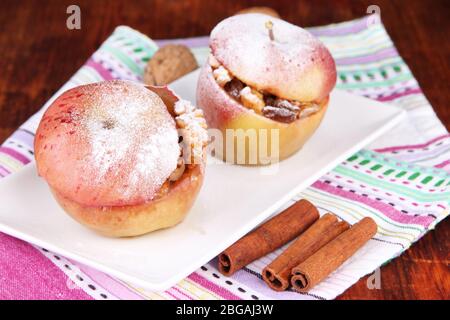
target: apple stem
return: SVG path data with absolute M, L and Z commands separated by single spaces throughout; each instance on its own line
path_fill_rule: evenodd
M 273 24 L 273 22 L 269 20 L 265 23 L 265 26 L 268 30 L 270 40 L 273 41 L 274 41 Z

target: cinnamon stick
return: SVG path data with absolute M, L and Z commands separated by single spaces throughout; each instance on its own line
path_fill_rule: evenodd
M 305 260 L 326 244 L 335 238 L 340 234 L 349 228 L 349 224 L 344 221 L 338 221 L 337 217 L 328 212 L 317 221 L 302 234 L 279 256 L 271 263 L 263 269 L 262 275 L 263 279 L 273 290 L 279 291 L 283 291 L 289 288 L 292 268 Z
M 319 218 L 318 210 L 308 200 L 300 200 L 250 233 L 245 236 L 224 251 L 219 256 L 219 271 L 223 274 L 227 276 L 231 275 L 238 270 L 252 262 L 292 240 L 305 230 Z
M 340 266 L 360 248 L 377 233 L 377 225 L 373 219 L 366 217 L 338 236 L 315 253 L 297 266 L 293 268 L 292 273 L 291 283 L 294 289 L 300 292 L 304 292 L 308 291 L 334 271 Z

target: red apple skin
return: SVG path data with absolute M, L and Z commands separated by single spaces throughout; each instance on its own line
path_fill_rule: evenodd
M 162 184 L 174 169 L 163 167 L 159 163 L 174 162 L 178 159 L 178 154 L 174 152 L 164 159 L 154 158 L 158 168 L 162 168 L 157 175 L 162 175 L 161 179 L 140 179 L 129 190 L 127 186 L 131 177 L 135 172 L 133 164 L 137 161 L 136 146 L 144 143 L 144 139 L 135 139 L 129 144 L 127 153 L 107 169 L 101 177 L 98 173 L 98 162 L 93 155 L 93 146 L 85 123 L 88 118 L 99 124 L 105 118 L 101 113 L 109 106 L 104 102 L 113 97 L 131 103 L 151 104 L 155 106 L 142 114 L 141 121 L 145 122 L 152 116 L 157 116 L 170 127 L 170 134 L 177 136 L 175 122 L 161 98 L 152 91 L 141 85 L 125 81 L 107 81 L 80 86 L 66 91 L 53 102 L 45 112 L 37 130 L 34 145 L 38 172 L 48 183 L 62 194 L 79 203 L 90 206 L 116 206 L 140 204 L 152 199 Z M 172 138 L 170 142 L 175 145 L 170 150 L 178 148 L 178 141 Z M 117 114 L 113 121 L 120 121 L 123 115 Z M 109 146 L 105 145 L 104 150 L 110 150 Z M 151 111 L 157 108 L 157 114 Z M 122 103 L 116 100 L 118 106 Z
M 299 150 L 311 136 L 319 125 L 327 109 L 328 103 L 328 96 L 323 101 L 319 111 L 305 118 L 299 119 L 291 123 L 283 123 L 274 121 L 256 113 L 252 110 L 245 107 L 232 98 L 218 85 L 213 76 L 211 66 L 207 63 L 202 69 L 199 78 L 197 90 L 197 105 L 202 109 L 209 128 L 219 129 L 222 133 L 223 143 L 216 141 L 214 149 L 217 156 L 227 162 L 248 165 L 264 165 L 276 162 L 284 159 L 290 156 Z M 226 129 L 241 129 L 246 130 L 251 129 L 256 130 L 258 139 L 257 143 L 253 145 L 245 143 L 245 154 L 241 159 L 236 153 L 236 148 L 227 154 L 226 149 L 227 142 L 226 133 Z M 271 150 L 272 143 L 270 138 L 264 141 L 259 141 L 262 139 L 259 133 L 261 129 L 272 130 L 277 130 L 279 134 L 279 139 L 278 154 L 270 154 L 260 153 L 259 147 L 260 143 L 267 146 L 267 150 Z M 234 143 L 236 146 L 236 137 Z
M 87 158 L 92 152 L 91 144 L 86 138 L 85 130 L 80 115 L 94 103 L 100 105 L 104 104 L 103 97 L 95 102 L 88 99 L 92 88 L 110 97 L 112 89 L 121 94 L 130 102 L 140 102 L 146 105 L 162 104 L 167 109 L 169 120 L 173 121 L 174 104 L 179 98 L 166 87 L 156 87 L 150 86 L 137 89 L 135 84 L 120 81 L 118 82 L 100 83 L 77 87 L 67 91 L 57 98 L 44 114 L 37 131 L 35 141 L 35 156 L 38 174 L 45 179 L 58 203 L 70 216 L 83 225 L 103 235 L 113 237 L 128 237 L 141 235 L 159 229 L 171 227 L 182 221 L 192 206 L 201 188 L 204 177 L 206 162 L 206 147 L 203 148 L 203 160 L 199 163 L 188 165 L 180 178 L 165 188 L 159 188 L 151 199 L 146 197 L 152 181 L 144 179 L 139 180 L 139 190 L 130 196 L 126 201 L 117 194 L 123 183 L 123 177 L 133 170 L 127 167 L 112 171 L 103 184 L 93 183 L 97 178 L 97 167 Z M 143 117 L 138 121 L 144 121 L 144 125 L 148 125 L 147 118 Z M 133 153 L 125 160 L 132 161 Z M 129 104 L 124 104 L 127 112 L 129 112 Z M 152 121 L 158 121 L 153 116 Z M 111 105 L 106 103 L 105 108 Z M 177 152 L 176 159 L 180 156 Z
M 330 52 L 322 42 L 306 30 L 282 20 L 270 17 L 262 14 L 252 13 L 230 17 L 222 21 L 212 30 L 209 43 L 212 54 L 229 72 L 251 87 L 261 91 L 270 93 L 278 97 L 290 100 L 306 101 L 324 101 L 336 84 L 336 69 L 335 62 Z M 268 21 L 272 22 L 274 39 L 270 39 L 266 25 Z

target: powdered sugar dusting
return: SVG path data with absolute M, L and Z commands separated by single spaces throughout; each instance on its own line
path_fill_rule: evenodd
M 320 41 L 313 36 L 306 30 L 296 27 L 285 21 L 260 14 L 247 14 L 230 17 L 219 23 L 211 32 L 211 45 L 214 51 L 214 55 L 222 63 L 226 64 L 222 59 L 228 60 L 224 55 L 232 56 L 237 53 L 240 54 L 239 59 L 246 65 L 251 65 L 257 69 L 267 67 L 275 57 L 272 54 L 268 57 L 268 48 L 272 47 L 277 51 L 281 52 L 286 60 L 293 59 L 297 60 L 298 56 L 310 56 L 317 46 L 321 45 Z M 273 21 L 273 26 L 274 40 L 270 39 L 266 25 L 266 21 Z M 303 59 L 298 61 L 303 69 L 312 62 L 308 59 Z
M 129 200 L 138 193 L 145 192 L 145 198 L 151 199 L 170 174 L 176 167 L 180 151 L 178 143 L 178 136 L 174 122 L 161 99 L 154 93 L 140 85 L 121 81 L 113 81 L 99 84 L 97 88 L 93 87 L 84 87 L 85 105 L 90 107 L 85 113 L 82 124 L 86 129 L 87 137 L 91 147 L 91 162 L 97 169 L 96 183 L 105 184 L 112 171 L 120 170 L 124 173 L 119 190 L 123 196 L 123 200 Z
M 210 46 L 215 59 L 236 77 L 255 88 L 266 91 L 286 99 L 294 99 L 306 101 L 325 97 L 334 85 L 335 77 L 335 65 L 330 53 L 320 41 L 307 31 L 288 22 L 261 14 L 243 14 L 227 18 L 221 22 L 211 31 Z M 312 92 L 304 96 L 298 93 L 297 89 L 304 81 L 307 74 L 311 79 L 315 88 L 300 88 Z M 274 39 L 270 38 L 266 24 L 269 20 L 274 24 L 272 28 Z M 318 72 L 313 75 L 314 68 L 318 68 Z

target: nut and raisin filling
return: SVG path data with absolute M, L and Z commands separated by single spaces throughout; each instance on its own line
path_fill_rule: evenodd
M 269 93 L 262 92 L 246 84 L 233 75 L 223 66 L 217 60 L 213 55 L 209 55 L 209 64 L 212 68 L 213 76 L 218 85 L 224 89 L 230 96 L 245 107 L 252 110 L 256 113 L 272 120 L 284 123 L 291 123 L 298 119 L 307 117 L 319 111 L 321 107 L 317 102 L 303 102 L 295 100 L 291 100 L 283 99 Z
M 166 181 L 161 187 L 158 197 L 165 195 L 169 190 L 172 184 L 176 183 L 181 178 L 185 172 L 187 172 L 203 161 L 204 146 L 206 147 L 208 140 L 207 125 L 202 110 L 195 107 L 189 102 L 185 100 L 180 100 L 175 103 L 174 110 L 175 115 L 174 116 L 176 127 L 179 132 L 180 153 L 177 164 L 177 168 L 174 170 Z

